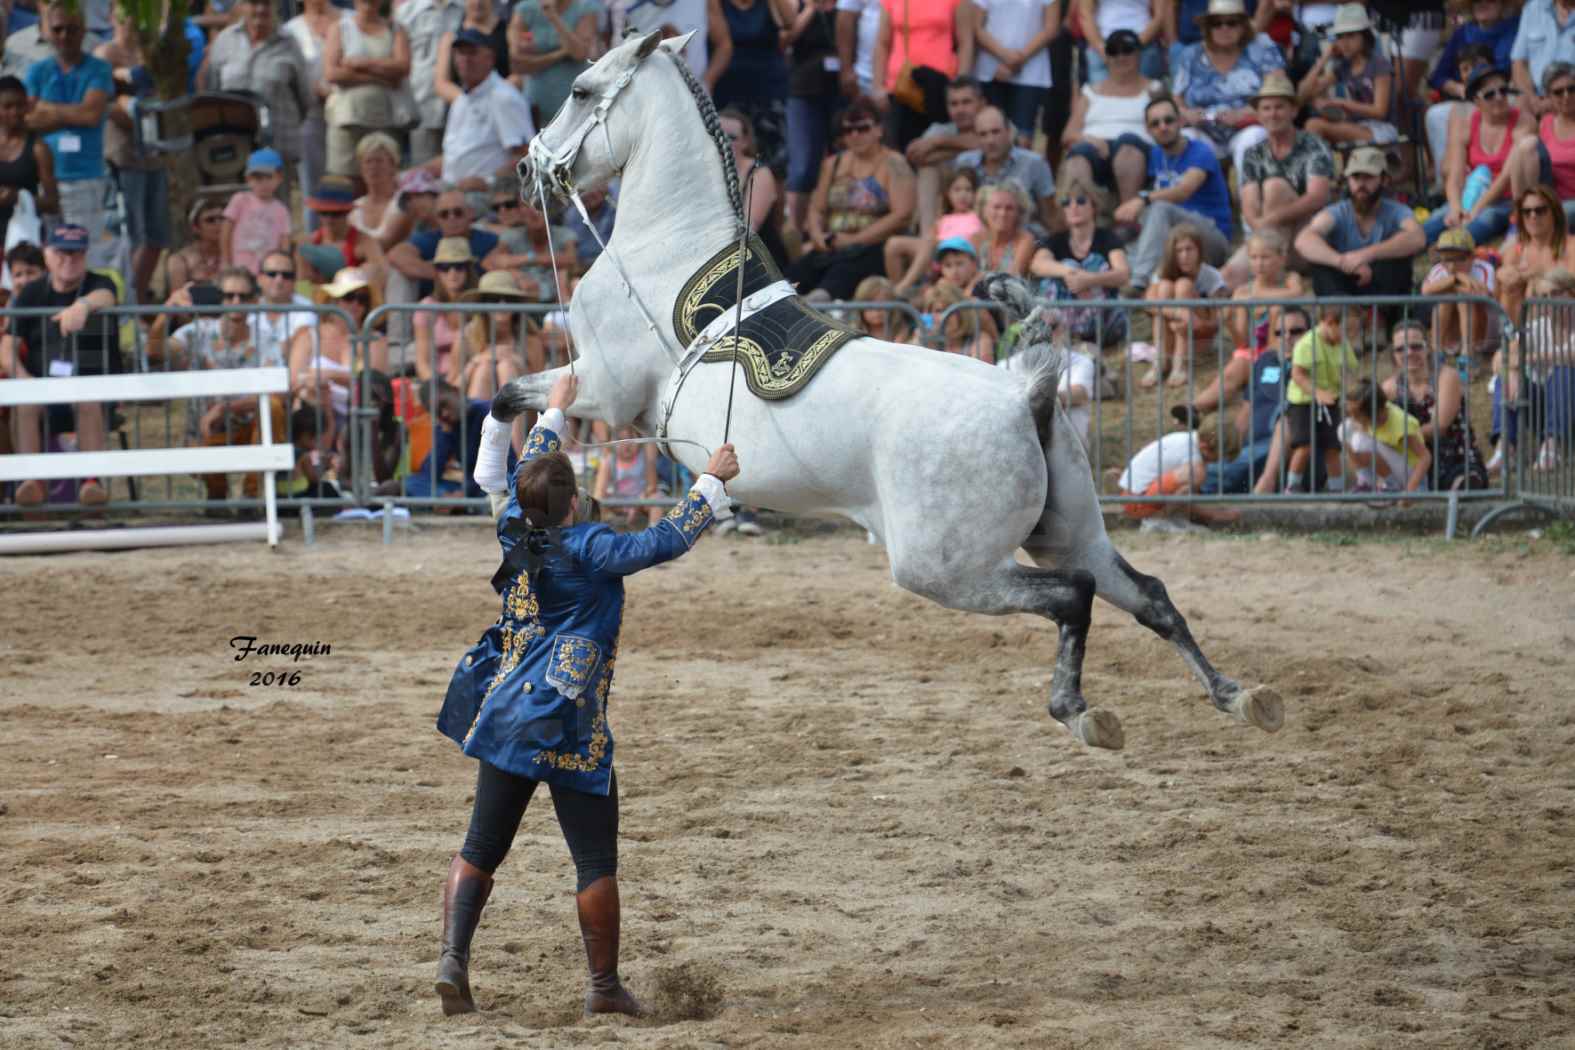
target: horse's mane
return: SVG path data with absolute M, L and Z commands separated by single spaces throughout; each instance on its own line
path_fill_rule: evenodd
M 746 222 L 736 165 L 733 160 L 731 144 L 725 135 L 720 124 L 720 118 L 709 94 L 689 67 L 683 55 L 667 52 L 695 101 L 705 128 L 716 147 L 722 162 L 725 183 L 730 204 L 740 225 Z

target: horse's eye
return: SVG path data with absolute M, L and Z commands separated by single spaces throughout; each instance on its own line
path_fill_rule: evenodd
M 572 98 L 578 101 L 582 101 L 590 97 L 590 93 L 586 89 L 576 86 L 571 89 L 571 94 Z

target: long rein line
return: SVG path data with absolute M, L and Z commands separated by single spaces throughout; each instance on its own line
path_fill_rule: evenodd
M 745 274 L 747 267 L 748 241 L 751 230 L 750 220 L 752 204 L 753 182 L 759 167 L 759 161 L 751 164 L 748 174 L 745 177 L 743 213 L 740 220 L 739 247 L 736 288 L 735 319 L 731 340 L 732 344 L 732 359 L 730 364 L 729 387 L 724 426 L 723 445 L 729 441 L 731 417 L 736 384 L 739 347 L 742 340 L 742 314 L 744 303 Z

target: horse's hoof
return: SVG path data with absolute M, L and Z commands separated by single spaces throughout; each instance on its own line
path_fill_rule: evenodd
M 1082 711 L 1069 726 L 1072 733 L 1087 746 L 1112 750 L 1121 750 L 1124 746 L 1124 731 L 1117 715 L 1111 711 L 1096 708 Z
M 1229 711 L 1237 719 L 1269 733 L 1277 732 L 1284 724 L 1284 704 L 1277 691 L 1267 685 L 1241 690 L 1230 703 Z

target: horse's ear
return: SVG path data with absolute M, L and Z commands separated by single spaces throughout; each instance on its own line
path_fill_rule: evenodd
M 660 31 L 655 31 L 646 35 L 640 42 L 635 55 L 637 61 L 641 61 L 650 55 L 662 41 L 662 35 Z
M 690 32 L 680 35 L 670 37 L 662 42 L 663 49 L 676 56 L 682 57 L 689 41 L 696 31 L 692 30 Z

